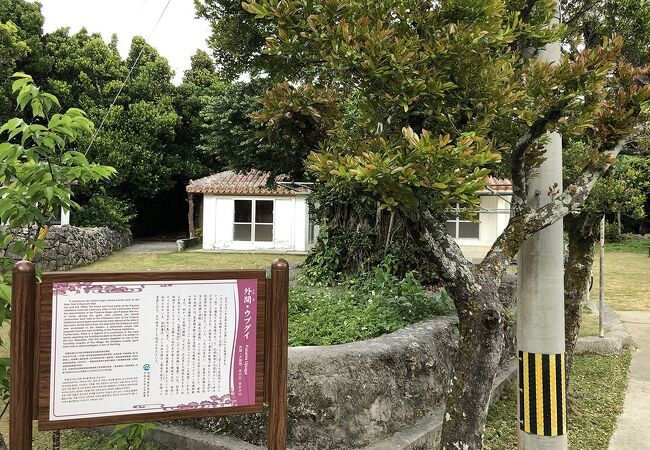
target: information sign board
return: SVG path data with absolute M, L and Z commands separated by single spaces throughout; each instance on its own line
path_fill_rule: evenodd
M 232 273 L 211 272 L 185 272 L 148 274 L 81 274 L 51 273 L 44 276 L 40 286 L 39 397 L 38 417 L 40 429 L 119 423 L 138 417 L 138 421 L 215 415 L 216 409 L 234 413 L 259 411 L 262 407 L 264 379 L 264 347 L 266 283 L 264 270 Z
M 163 282 L 71 283 L 53 283 L 52 351 L 49 419 L 53 421 L 162 411 L 255 405 L 256 279 L 243 280 L 197 280 Z
M 268 450 L 286 450 L 289 265 L 284 259 L 276 259 L 271 266 L 271 278 L 267 279 L 265 270 L 94 273 L 68 272 L 44 273 L 38 283 L 35 264 L 27 261 L 17 262 L 13 269 L 12 301 L 10 407 L 9 433 L 12 450 L 30 450 L 32 446 L 32 421 L 37 418 L 39 430 L 48 430 L 252 413 L 268 410 Z

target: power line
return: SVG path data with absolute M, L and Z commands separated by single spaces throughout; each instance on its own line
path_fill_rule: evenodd
M 140 50 L 116 95 L 110 105 L 108 110 L 102 119 L 99 126 L 94 133 L 88 146 L 84 154 L 87 155 L 94 142 L 102 128 L 107 118 L 110 113 L 132 74 L 143 53 L 146 46 L 149 42 L 167 10 L 172 0 L 167 0 L 165 5 L 153 27 Z

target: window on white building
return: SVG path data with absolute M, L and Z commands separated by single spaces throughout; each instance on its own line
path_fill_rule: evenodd
M 271 200 L 235 200 L 234 223 L 233 241 L 240 241 L 273 242 L 273 220 L 274 202 Z
M 480 223 L 462 219 L 457 214 L 454 217 L 446 222 L 448 231 L 450 235 L 457 239 L 480 239 Z M 456 211 L 460 208 L 457 204 Z

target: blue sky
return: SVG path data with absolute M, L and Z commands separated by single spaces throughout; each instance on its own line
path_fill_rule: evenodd
M 108 41 L 113 33 L 117 33 L 119 40 L 119 50 L 122 55 L 126 56 L 133 36 L 138 35 L 146 37 L 150 34 L 167 1 L 168 0 L 40 0 L 45 21 L 45 31 L 49 32 L 62 27 L 70 27 L 72 32 L 78 31 L 81 27 L 85 27 L 91 32 L 99 32 Z M 194 4 L 192 0 L 172 0 L 155 32 L 149 42 L 169 61 L 172 68 L 176 73 L 175 83 L 179 83 L 183 73 L 190 66 L 190 58 L 197 48 L 208 49 L 205 41 L 210 33 L 209 24 L 204 20 L 195 18 Z

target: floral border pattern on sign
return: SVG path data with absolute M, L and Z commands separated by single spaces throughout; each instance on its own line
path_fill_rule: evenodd
M 129 287 L 121 285 L 108 284 L 104 285 L 88 282 L 62 282 L 53 284 L 53 294 L 58 295 L 74 295 L 82 293 L 112 294 L 115 293 L 123 293 L 142 292 L 146 285 L 141 285 L 134 287 Z

